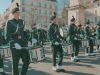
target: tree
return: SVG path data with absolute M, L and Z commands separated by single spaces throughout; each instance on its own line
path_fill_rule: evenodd
M 59 9 L 60 13 L 59 11 L 58 16 L 60 17 L 60 21 L 59 19 L 60 22 L 58 22 L 60 26 L 61 23 L 61 20 L 68 20 L 68 10 L 66 10 L 66 7 L 69 7 L 70 3 L 70 0 L 61 0 L 60 7 L 59 5 Z
M 38 18 L 39 17 L 35 16 L 35 11 L 31 11 L 33 12 L 29 11 L 25 12 L 28 13 L 28 17 L 27 15 L 28 21 L 25 21 L 29 24 L 27 25 L 30 25 L 31 28 L 33 23 L 34 24 L 37 20 Z

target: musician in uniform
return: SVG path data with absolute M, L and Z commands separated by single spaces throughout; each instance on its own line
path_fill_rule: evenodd
M 96 33 L 97 33 L 96 39 L 100 39 L 100 21 L 97 25 Z M 100 50 L 99 51 L 99 46 L 97 46 L 96 51 L 99 52 Z
M 62 24 L 62 29 L 65 29 L 67 32 L 66 26 L 65 28 L 65 24 Z
M 81 25 L 78 25 L 78 35 L 79 39 L 83 39 L 84 37 L 83 38 L 83 33 L 81 27 L 83 25 L 79 24 Z M 84 48 L 81 48 L 82 46 L 82 45 L 81 41 L 80 41 L 80 49 L 82 49 Z
M 87 55 L 88 57 L 88 55 L 92 56 L 96 56 L 93 54 L 93 43 L 92 39 L 91 35 L 92 37 L 91 31 L 89 27 L 90 24 L 89 19 L 87 23 L 86 21 L 86 27 L 84 28 L 85 38 L 86 39 L 90 40 L 89 41 L 90 50 L 90 54 L 88 54 L 88 50 L 89 48 L 86 49 L 85 55 Z
M 5 73 L 3 69 L 4 64 L 3 63 L 3 59 L 1 55 L 0 56 L 0 75 L 2 74 L 2 75 L 6 74 Z M 4 41 L 2 38 L 2 29 L 0 27 L 0 46 L 4 45 L 3 44 L 3 40 Z
M 31 38 L 33 38 L 37 40 L 38 41 L 38 29 L 36 27 L 36 22 L 35 24 L 34 22 L 33 27 L 30 32 L 31 34 Z M 38 46 L 38 42 L 37 43 Z
M 78 56 L 79 51 L 79 47 L 80 41 L 76 40 L 78 39 L 78 33 L 77 28 L 75 24 L 75 19 L 73 15 L 72 17 L 74 18 L 71 19 L 71 23 L 68 28 L 68 32 L 69 42 L 71 42 L 73 45 L 73 51 L 75 52 L 75 56 L 74 53 L 71 55 L 71 60 L 74 61 L 80 61 L 77 56 Z
M 48 37 L 50 41 L 50 45 L 52 49 L 52 58 L 53 70 L 57 72 L 62 71 L 66 71 L 60 66 L 62 65 L 63 57 L 63 53 L 62 46 L 58 43 L 60 43 L 60 39 L 65 39 L 60 35 L 59 30 L 59 28 L 57 24 L 55 23 L 57 22 L 56 15 L 51 17 L 51 22 L 52 22 L 49 27 L 48 32 Z M 58 65 L 56 68 L 56 56 L 58 52 L 59 58 Z
M 44 31 L 41 26 L 38 30 L 38 36 L 39 46 L 43 46 L 45 44 L 43 39 L 44 37 Z
M 19 59 L 21 58 L 23 63 L 22 70 L 20 75 L 26 75 L 27 70 L 30 63 L 29 62 L 29 58 L 28 51 L 26 49 L 22 49 L 22 47 L 28 47 L 28 45 L 27 41 L 29 38 L 29 36 L 26 31 L 25 21 L 21 19 L 19 19 L 20 12 L 19 11 L 19 6 L 17 2 L 16 5 L 17 3 L 17 7 L 12 9 L 12 11 L 11 12 L 14 17 L 13 19 L 7 21 L 5 28 L 5 38 L 8 43 L 9 41 L 10 47 L 10 48 L 12 55 L 12 75 L 19 75 L 18 68 Z M 32 39 L 32 42 L 35 43 L 36 41 L 36 39 Z
M 45 44 L 46 40 L 46 36 L 47 32 L 44 28 L 42 31 L 43 35 L 43 44 L 46 45 L 46 42 Z
M 2 45 L 7 45 L 7 43 L 4 37 L 4 35 L 5 31 L 4 33 L 5 25 L 4 23 L 1 28 L 2 30 Z
M 82 27 L 81 23 L 79 26 L 78 24 L 78 35 L 81 40 L 83 36 L 82 33 L 81 25 Z

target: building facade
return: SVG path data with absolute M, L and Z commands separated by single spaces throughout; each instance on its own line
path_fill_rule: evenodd
M 100 20 L 100 0 L 83 0 L 83 4 L 85 8 L 86 7 L 85 11 L 84 12 L 84 25 L 86 21 L 89 20 L 90 20 L 90 26 L 94 26 L 93 25 L 98 23 Z
M 54 13 L 54 12 L 58 13 L 58 2 L 55 0 L 12 0 L 12 2 L 10 6 L 9 7 L 9 19 L 12 19 L 13 17 L 11 13 L 10 13 L 12 9 L 16 7 L 16 3 L 19 3 L 20 11 L 20 18 L 24 20 L 25 20 L 27 27 L 30 28 L 30 24 L 31 25 L 36 22 L 38 26 L 39 25 L 42 25 L 42 27 L 48 27 L 51 22 L 50 19 L 52 15 L 53 17 Z
M 100 20 L 100 9 L 99 11 L 100 7 L 100 0 L 73 0 L 75 1 L 71 0 L 70 1 L 70 7 L 65 9 L 69 10 L 68 11 L 68 26 L 70 24 L 70 20 L 72 17 L 73 15 L 76 19 L 76 25 L 80 25 L 78 24 L 82 23 L 80 24 L 85 25 L 86 21 L 90 20 L 88 21 L 90 21 L 90 26 L 94 26 L 93 25 L 98 23 Z

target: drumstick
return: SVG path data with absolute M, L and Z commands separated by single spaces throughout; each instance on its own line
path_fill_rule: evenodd
M 21 47 L 21 49 L 31 49 L 28 47 Z M 17 47 L 12 47 L 15 48 Z

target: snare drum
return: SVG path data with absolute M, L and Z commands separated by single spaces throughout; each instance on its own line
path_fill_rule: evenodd
M 66 43 L 68 44 L 62 44 L 63 51 L 68 54 L 72 54 L 73 52 L 73 48 L 71 43 Z
M 37 53 L 37 60 L 40 61 L 44 60 L 45 58 L 44 50 L 43 47 L 36 47 L 35 49 Z
M 6 58 L 11 57 L 11 52 L 9 48 L 9 46 L 3 46 L 1 47 L 0 48 L 0 54 L 2 58 Z
M 83 39 L 81 40 L 82 46 L 82 48 L 88 48 L 89 46 L 89 40 L 87 39 Z
M 100 46 L 100 39 L 96 39 L 95 42 L 95 46 Z
M 31 48 L 29 51 L 29 57 L 30 63 L 37 63 L 37 53 L 35 49 L 36 48 Z
M 34 59 L 36 61 L 41 61 L 45 59 L 45 57 L 43 47 L 41 47 L 37 46 L 39 47 L 34 47 L 29 50 L 30 62 L 33 63 L 34 63 Z

